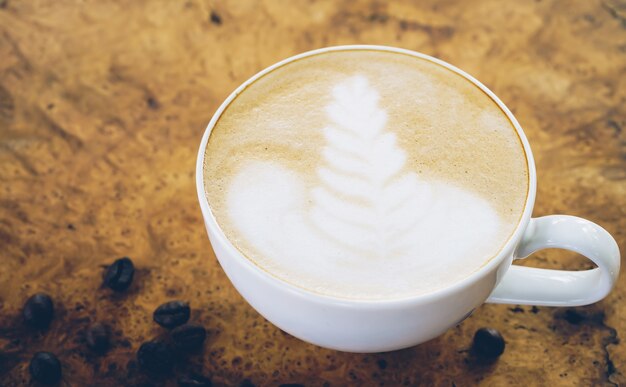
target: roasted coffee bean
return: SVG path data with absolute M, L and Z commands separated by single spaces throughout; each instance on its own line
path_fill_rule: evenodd
M 98 353 L 104 353 L 109 347 L 109 330 L 107 326 L 100 323 L 95 323 L 87 330 L 86 337 L 87 346 L 94 351 Z
M 62 375 L 60 362 L 55 355 L 49 352 L 37 352 L 33 357 L 29 365 L 29 371 L 33 379 L 38 382 L 44 384 L 51 385 L 59 382 Z
M 177 349 L 183 351 L 194 351 L 201 348 L 206 338 L 206 330 L 203 326 L 192 324 L 185 324 L 171 330 L 171 337 Z
M 159 306 L 153 313 L 153 320 L 158 324 L 169 329 L 185 324 L 189 320 L 190 314 L 190 308 L 188 303 L 181 301 L 170 301 Z
M 500 356 L 504 352 L 505 346 L 505 342 L 500 332 L 492 328 L 481 328 L 476 332 L 473 340 L 472 351 L 479 357 L 487 359 L 494 359 Z
M 117 260 L 107 268 L 104 278 L 104 284 L 108 287 L 115 291 L 124 291 L 131 285 L 135 271 L 133 263 L 131 259 L 127 257 L 124 257 Z
M 52 299 L 47 294 L 41 293 L 37 293 L 29 298 L 24 305 L 23 312 L 24 321 L 29 325 L 36 328 L 43 329 L 48 327 L 53 317 L 54 309 Z
M 165 374 L 172 370 L 174 363 L 174 356 L 172 348 L 164 342 L 157 340 L 146 342 L 141 345 L 137 353 L 137 359 L 140 367 L 150 373 L 157 374 Z
M 190 374 L 192 375 L 182 377 L 178 379 L 178 387 L 212 387 L 212 381 L 208 378 L 198 374 Z
M 222 24 L 222 20 L 220 15 L 214 11 L 212 11 L 210 15 L 210 19 L 213 24 L 220 25 Z

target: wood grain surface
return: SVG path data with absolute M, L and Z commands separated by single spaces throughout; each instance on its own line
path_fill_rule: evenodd
M 308 386 L 377 385 L 497 386 L 510 385 L 626 385 L 626 306 L 626 275 L 608 298 L 592 306 L 567 309 L 485 305 L 460 325 L 426 344 L 397 352 L 364 355 L 335 352 L 309 345 L 280 331 L 257 314 L 234 290 L 216 261 L 205 232 L 195 192 L 194 165 L 200 138 L 217 105 L 240 83 L 263 68 L 293 54 L 329 45 L 363 43 L 399 46 L 439 57 L 469 72 L 491 88 L 514 112 L 531 142 L 538 167 L 538 192 L 534 216 L 564 212 L 597 221 L 616 237 L 623 252 L 626 247 L 626 3 L 615 1 L 348 1 L 136 1 L 0 0 L 0 386 L 31 385 L 27 362 L 37 350 L 56 352 L 63 365 L 63 386 L 176 385 L 176 378 L 195 370 L 211 377 L 215 385 L 238 385 L 246 380 L 258 386 L 300 383 Z M 164 334 L 152 320 L 152 310 L 171 298 L 190 301 L 193 321 L 206 325 L 210 333 L 203 352 L 180 362 L 171 376 L 153 378 L 138 370 L 135 354 L 141 342 Z M 26 298 L 39 290 L 52 295 L 57 313 L 49 329 L 41 334 L 23 327 L 20 310 Z M 504 355 L 493 364 L 479 363 L 467 351 L 476 328 L 485 326 L 499 328 L 508 343 Z M 129 292 L 119 295 L 101 287 L 102 266 L 125 254 L 133 258 L 139 271 Z M 579 269 L 591 267 L 584 258 L 559 251 L 544 251 L 521 263 L 541 267 Z M 84 346 L 84 329 L 97 320 L 113 327 L 113 348 L 105 355 L 95 355 Z

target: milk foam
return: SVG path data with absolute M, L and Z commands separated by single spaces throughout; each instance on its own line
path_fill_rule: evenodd
M 321 151 L 321 163 L 316 167 L 317 183 L 308 185 L 302 174 L 273 161 L 247 160 L 233 178 L 227 190 L 227 214 L 237 230 L 237 237 L 244 240 L 265 258 L 263 268 L 275 275 L 300 286 L 330 295 L 352 298 L 387 298 L 425 292 L 466 276 L 490 258 L 494 239 L 501 224 L 498 214 L 485 199 L 451 183 L 424 178 L 406 168 L 406 154 L 398 145 L 393 129 L 387 127 L 387 112 L 379 106 L 379 95 L 364 75 L 354 75 L 332 88 L 332 99 L 325 109 L 329 125 L 320 129 L 326 142 Z
M 489 96 L 464 78 L 433 62 L 402 54 L 370 50 L 351 50 L 316 54 L 276 68 L 248 85 L 223 111 L 211 133 L 204 158 L 205 190 L 211 210 L 224 234 L 247 259 L 275 277 L 317 293 L 344 298 L 383 299 L 408 297 L 446 287 L 468 276 L 498 254 L 519 223 L 528 190 L 528 171 L 523 148 L 511 122 Z

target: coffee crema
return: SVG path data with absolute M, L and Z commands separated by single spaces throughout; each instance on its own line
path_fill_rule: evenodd
M 223 111 L 210 135 L 204 159 L 205 192 L 213 214 L 228 239 L 245 257 L 273 276 L 309 291 L 334 297 L 369 300 L 403 298 L 442 289 L 469 276 L 499 253 L 520 222 L 529 187 L 528 168 L 523 146 L 512 123 L 495 102 L 478 87 L 460 75 L 429 60 L 402 53 L 367 49 L 322 52 L 286 63 L 250 83 Z

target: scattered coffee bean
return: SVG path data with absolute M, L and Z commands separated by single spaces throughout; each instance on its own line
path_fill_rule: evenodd
M 210 18 L 211 22 L 217 25 L 221 25 L 222 24 L 222 20 L 219 14 L 218 14 L 214 11 L 212 11 L 210 15 Z
M 86 337 L 87 346 L 94 351 L 98 353 L 104 353 L 109 347 L 109 331 L 108 327 L 100 323 L 96 323 L 87 330 Z
M 203 326 L 192 324 L 185 324 L 174 328 L 171 332 L 171 337 L 176 348 L 182 351 L 194 351 L 202 348 L 204 342 L 206 337 L 206 330 Z
M 104 278 L 105 285 L 115 291 L 124 291 L 131 285 L 133 278 L 135 269 L 132 260 L 126 256 L 122 258 L 118 259 L 111 265 L 107 269 Z
M 29 298 L 24 305 L 23 312 L 24 321 L 29 325 L 36 328 L 43 329 L 47 328 L 52 320 L 54 312 L 54 309 L 52 299 L 47 294 L 41 293 L 37 293 Z
M 137 353 L 137 359 L 141 368 L 151 373 L 158 374 L 165 374 L 172 370 L 174 363 L 174 355 L 170 346 L 164 342 L 156 340 L 146 342 L 141 345 Z
M 190 374 L 192 375 L 182 377 L 178 379 L 178 387 L 212 387 L 212 381 L 208 378 L 198 374 Z
M 185 324 L 189 320 L 190 314 L 190 308 L 188 303 L 181 301 L 170 301 L 159 306 L 153 313 L 153 320 L 158 324 L 169 329 Z
M 282 384 L 278 386 L 280 387 L 306 387 L 302 384 L 296 383 L 286 383 L 288 384 Z
M 505 346 L 505 342 L 500 332 L 492 328 L 480 328 L 475 334 L 473 341 L 472 351 L 480 357 L 488 359 L 494 359 L 500 356 L 504 352 Z
M 29 365 L 29 371 L 33 379 L 38 382 L 44 384 L 51 385 L 59 382 L 62 374 L 61 369 L 61 364 L 55 355 L 49 352 L 37 352 L 33 357 Z

